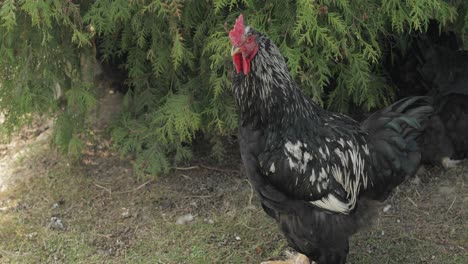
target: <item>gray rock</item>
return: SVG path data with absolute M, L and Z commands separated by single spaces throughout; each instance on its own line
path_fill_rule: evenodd
M 49 228 L 53 230 L 65 230 L 64 225 L 61 219 L 57 217 L 51 217 L 50 221 L 48 225 L 48 229 Z

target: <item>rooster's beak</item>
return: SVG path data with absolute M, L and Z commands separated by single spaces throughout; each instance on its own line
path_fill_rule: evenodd
M 239 47 L 237 47 L 233 46 L 231 50 L 231 56 L 234 56 L 236 54 L 241 53 L 241 51 Z

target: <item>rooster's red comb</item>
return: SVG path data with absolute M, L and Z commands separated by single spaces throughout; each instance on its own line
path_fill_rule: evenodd
M 229 36 L 231 43 L 236 46 L 240 44 L 241 44 L 242 38 L 242 37 L 244 34 L 244 25 L 243 16 L 241 13 L 238 18 L 237 18 L 233 29 L 230 31 Z

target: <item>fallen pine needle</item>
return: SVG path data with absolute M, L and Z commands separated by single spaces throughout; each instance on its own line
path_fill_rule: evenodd
M 240 224 L 247 228 L 251 230 L 260 230 L 266 228 L 264 227 L 259 227 L 257 228 L 251 227 L 244 223 Z
M 182 174 L 180 175 L 187 179 L 191 180 L 191 177 L 190 177 L 186 175 Z
M 418 208 L 418 206 L 411 198 L 407 197 L 408 200 L 417 208 Z
M 191 166 L 189 167 L 172 167 L 172 169 L 186 171 L 184 170 L 189 170 L 198 169 L 201 167 L 197 166 Z
M 213 195 L 196 195 L 192 196 L 185 196 L 182 198 L 209 198 L 213 196 Z
M 450 211 L 456 200 L 457 196 L 456 195 L 452 202 L 448 209 L 447 208 L 446 214 Z
M 228 172 L 240 174 L 240 171 L 236 170 L 226 169 L 224 169 L 213 167 L 202 165 L 200 165 L 201 168 L 205 168 L 205 169 L 217 171 L 224 172 Z
M 107 191 L 108 192 L 110 193 L 108 194 L 112 194 L 112 193 L 111 189 L 108 188 L 98 184 L 94 183 L 94 185 L 98 187 Z
M 118 192 L 114 192 L 114 194 L 122 194 L 131 193 L 136 191 L 142 188 L 153 181 L 154 180 L 150 180 L 144 183 L 132 190 Z
M 202 165 L 198 165 L 200 166 L 181 167 L 172 167 L 172 169 L 184 171 L 198 169 L 202 168 L 205 169 L 217 171 L 224 172 L 228 172 L 240 174 L 241 173 L 237 170 L 225 169 L 213 167 Z

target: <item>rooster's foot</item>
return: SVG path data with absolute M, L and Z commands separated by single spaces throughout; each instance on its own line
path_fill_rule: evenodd
M 442 162 L 441 162 L 443 166 L 443 167 L 447 169 L 456 167 L 457 165 L 463 161 L 464 160 L 453 160 L 447 157 L 443 157 L 445 158 L 442 158 Z

